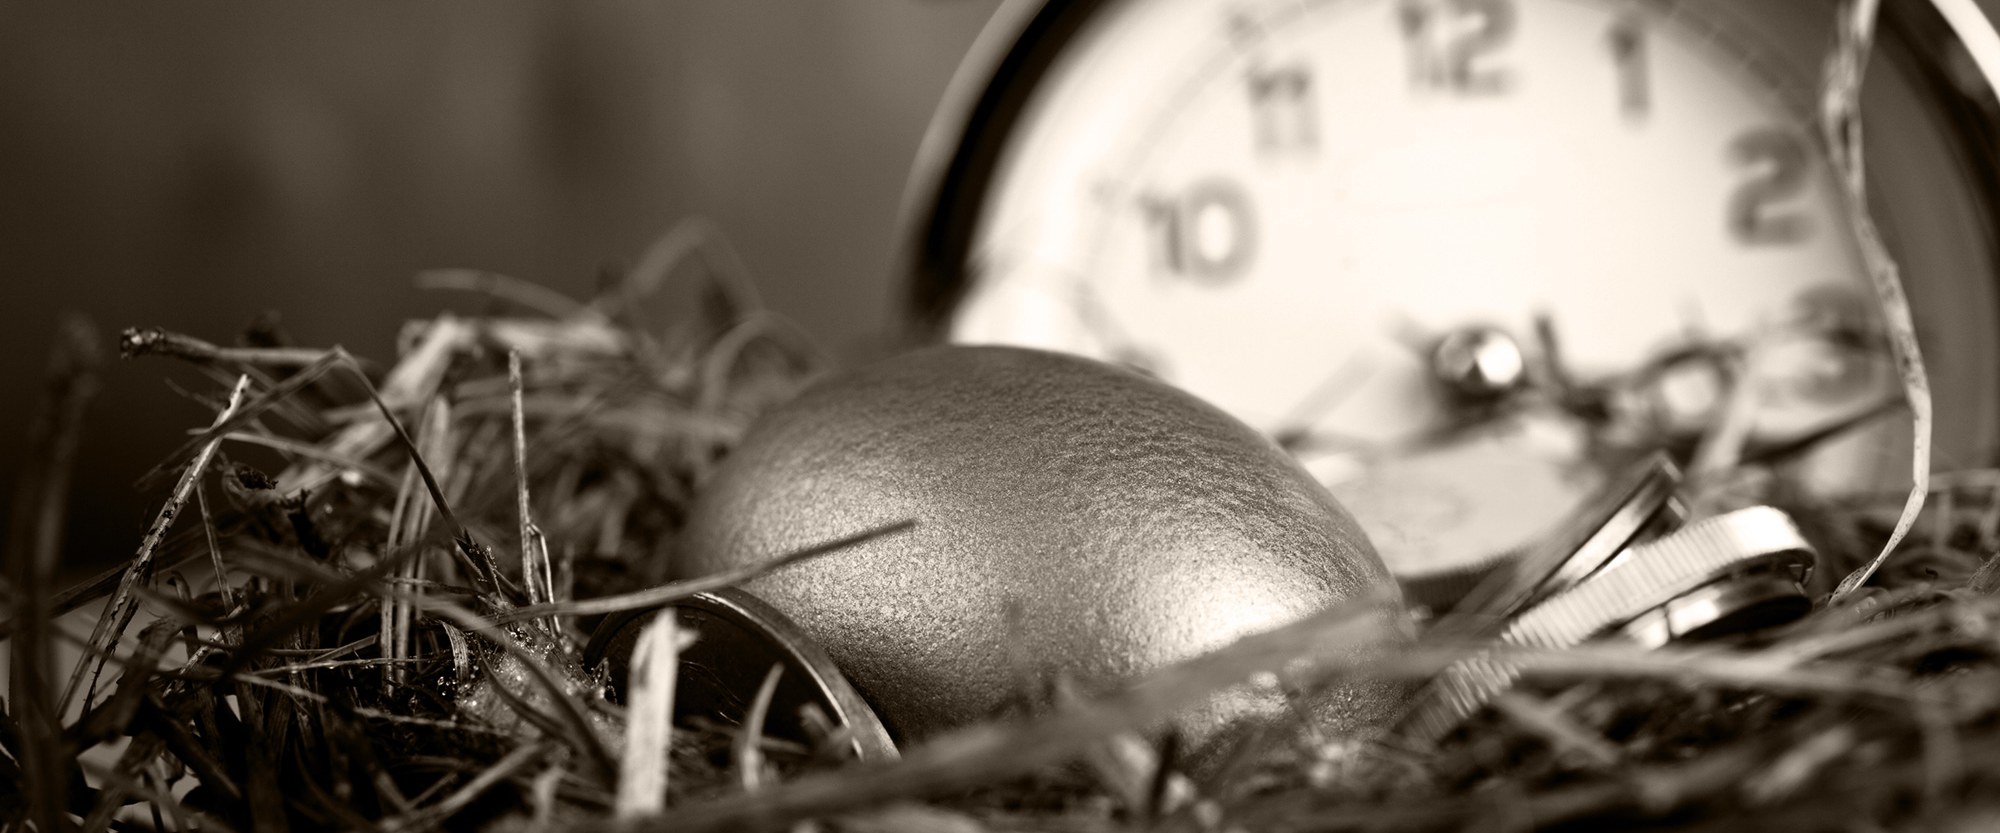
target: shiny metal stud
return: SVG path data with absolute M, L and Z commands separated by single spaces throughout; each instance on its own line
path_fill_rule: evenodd
M 1521 388 L 1527 384 L 1527 361 L 1521 347 L 1511 335 L 1497 328 L 1485 326 L 1471 326 L 1456 330 L 1440 338 L 1431 351 L 1430 364 L 1433 375 L 1453 396 L 1474 401 L 1496 399 Z

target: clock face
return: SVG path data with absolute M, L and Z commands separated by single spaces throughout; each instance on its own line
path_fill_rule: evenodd
M 990 179 L 979 193 L 959 195 L 958 210 L 976 218 L 963 254 L 964 294 L 948 320 L 953 341 L 1043 346 L 1131 364 L 1203 396 L 1277 438 L 1355 512 L 1393 569 L 1405 575 L 1460 569 L 1532 543 L 1598 487 L 1614 462 L 1651 448 L 1697 449 L 1725 421 L 1745 427 L 1751 452 L 1811 449 L 1787 465 L 1824 493 L 1890 488 L 1907 468 L 1908 424 L 1843 195 L 1817 143 L 1817 61 L 1827 43 L 1771 43 L 1722 4 L 1585 0 L 1331 0 L 1275 3 L 1160 0 L 1104 4 L 1067 40 L 1009 125 Z M 1956 325 L 1993 329 L 1990 252 L 1976 239 L 1958 242 L 1953 279 L 1978 291 L 1930 294 Z M 1869 125 L 1904 148 L 1943 141 L 1914 127 Z M 1808 1 L 1790 10 L 1825 24 L 1834 6 Z M 1990 343 L 1960 360 L 1993 369 Z M 1994 384 L 1978 382 L 1977 407 L 1990 408 Z

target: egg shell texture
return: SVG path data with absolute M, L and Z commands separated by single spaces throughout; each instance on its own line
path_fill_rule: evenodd
M 765 575 L 745 586 L 790 616 L 823 646 L 899 735 L 910 740 L 986 717 L 1056 673 L 1093 690 L 1364 595 L 1395 592 L 1393 581 L 1351 516 L 1283 451 L 1235 418 L 1155 379 L 1087 359 L 1020 348 L 950 346 L 920 350 L 823 382 L 762 417 L 704 487 L 690 519 L 675 576 L 699 575 L 758 561 L 865 529 L 913 518 L 916 528 Z M 1334 692 L 1317 706 L 1324 728 L 1348 732 L 1381 721 L 1401 699 L 1388 684 L 1364 683 Z M 1238 691 L 1185 718 L 1183 727 L 1200 736 L 1233 718 L 1274 707 L 1276 694 Z

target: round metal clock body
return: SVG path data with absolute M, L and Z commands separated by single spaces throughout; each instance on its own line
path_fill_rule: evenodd
M 910 313 L 925 337 L 1059 349 L 1137 366 L 1217 403 L 1286 445 L 1360 518 L 1393 570 L 1411 582 L 1463 574 L 1534 541 L 1602 485 L 1606 470 L 1658 447 L 1690 454 L 1726 418 L 1748 426 L 1747 454 L 1825 494 L 1893 489 L 1908 470 L 1909 426 L 1843 193 L 1822 151 L 1817 114 L 1821 66 L 1835 41 L 1835 3 L 1594 0 L 1110 0 L 1029 4 L 1002 10 L 931 129 L 908 202 L 915 264 Z M 1969 0 L 1887 3 L 1862 96 L 1872 214 L 1900 263 L 1937 396 L 1937 465 L 1988 464 L 2000 434 L 2000 317 L 1994 71 L 2000 70 L 2000 41 Z

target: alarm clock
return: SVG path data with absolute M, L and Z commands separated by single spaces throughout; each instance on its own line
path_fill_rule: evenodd
M 2000 442 L 2000 223 L 1999 37 L 1971 0 L 1884 3 L 1860 95 L 1869 199 L 1856 205 L 1829 161 L 1818 122 L 1822 75 L 1847 6 L 1824 0 L 1051 0 L 1003 7 L 959 72 L 926 138 L 904 205 L 911 268 L 905 317 L 918 340 L 1039 347 L 1127 364 L 1209 400 L 1280 442 L 1354 513 L 1412 600 L 1441 607 L 1550 533 L 1634 462 L 1662 449 L 1684 463 L 1725 417 L 1747 425 L 1744 457 L 1809 493 L 1839 500 L 1908 488 L 1913 429 L 1855 220 L 1865 211 L 1898 262 L 1935 395 L 1935 465 L 1989 465 Z

